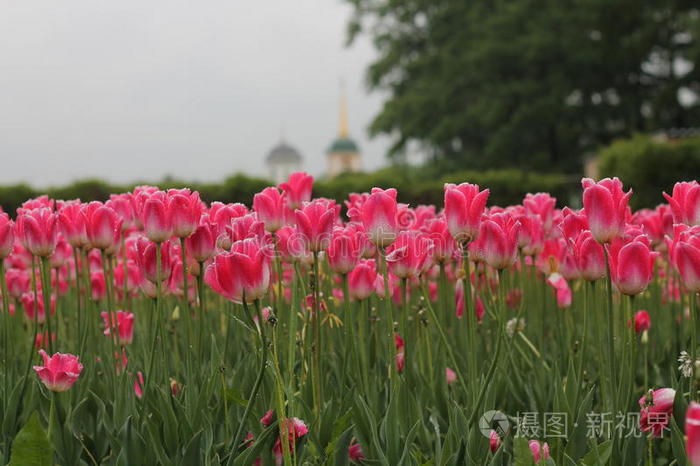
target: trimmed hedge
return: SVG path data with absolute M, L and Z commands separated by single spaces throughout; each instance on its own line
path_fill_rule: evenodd
M 637 135 L 630 139 L 616 141 L 602 151 L 600 155 L 599 168 L 601 177 L 619 176 L 626 187 L 631 187 L 634 191 L 631 201 L 632 208 L 653 207 L 665 201 L 662 195 L 663 191 L 670 193 L 676 181 L 687 181 L 700 178 L 700 138 L 692 138 L 665 142 L 654 140 L 651 136 Z
M 527 192 L 547 191 L 558 198 L 561 204 L 577 204 L 580 193 L 579 177 L 572 179 L 566 175 L 528 173 L 516 170 L 466 171 L 440 176 L 431 176 L 428 169 L 401 166 L 387 168 L 371 173 L 346 174 L 329 180 L 317 180 L 314 185 L 314 195 L 335 199 L 342 202 L 350 192 L 368 192 L 372 187 L 397 188 L 400 201 L 410 205 L 431 204 L 441 207 L 443 203 L 443 186 L 445 182 L 456 183 L 467 182 L 479 184 L 483 188 L 489 188 L 491 192 L 489 204 L 502 206 L 519 203 Z M 117 185 L 94 179 L 90 179 L 42 191 L 23 184 L 0 188 L 0 205 L 6 211 L 12 213 L 26 200 L 44 193 L 56 199 L 79 199 L 87 201 L 108 199 L 110 193 L 127 192 L 136 185 Z M 199 191 L 204 201 L 239 202 L 250 205 L 253 195 L 271 184 L 268 180 L 236 174 L 219 183 L 190 183 L 179 180 L 169 179 L 156 184 L 164 189 L 186 186 Z

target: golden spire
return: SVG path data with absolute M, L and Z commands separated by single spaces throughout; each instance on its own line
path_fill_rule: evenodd
M 339 138 L 348 138 L 348 125 L 347 106 L 345 92 L 344 84 L 345 83 L 341 82 L 341 93 L 340 104 L 339 127 Z

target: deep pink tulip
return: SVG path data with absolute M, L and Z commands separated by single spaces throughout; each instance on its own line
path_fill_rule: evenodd
M 365 455 L 362 449 L 360 444 L 355 441 L 349 445 L 348 450 L 348 457 L 350 461 L 355 462 L 362 462 L 365 457 Z
M 109 200 L 104 203 L 116 212 L 121 220 L 122 232 L 133 228 L 136 224 L 135 219 L 134 202 L 132 194 L 128 193 L 121 194 L 111 194 Z
M 445 370 L 446 383 L 449 385 L 453 385 L 456 381 L 457 376 L 455 371 L 448 367 L 446 367 Z
M 651 432 L 654 437 L 660 437 L 666 428 L 673 414 L 673 407 L 676 391 L 670 388 L 662 388 L 652 392 L 650 401 L 648 395 L 644 395 L 639 399 L 640 411 L 640 427 L 642 432 Z
M 450 232 L 457 242 L 461 242 L 470 241 L 476 238 L 479 233 L 480 222 L 489 196 L 489 189 L 479 191 L 479 185 L 464 183 L 457 185 L 448 183 L 444 185 L 444 212 Z
M 551 196 L 547 193 L 540 193 L 532 194 L 528 193 L 523 200 L 523 205 L 527 214 L 537 216 L 541 220 L 544 231 L 548 233 L 552 229 L 555 211 L 556 199 Z
M 263 222 L 267 231 L 271 232 L 275 232 L 281 228 L 286 224 L 286 212 L 288 208 L 284 197 L 276 187 L 268 187 L 261 192 L 254 195 L 253 200 L 253 208 L 257 214 L 258 218 Z
M 137 250 L 137 261 L 142 271 L 143 277 L 154 284 L 158 279 L 157 271 L 157 248 L 155 244 L 144 237 L 139 237 L 136 244 Z M 161 258 L 160 277 L 161 281 L 165 281 L 170 277 L 171 271 L 171 246 L 169 242 L 161 244 Z
M 106 283 L 104 275 L 101 270 L 95 270 L 90 273 L 91 296 L 94 301 L 99 301 L 105 298 L 106 294 Z
M 518 230 L 518 246 L 522 252 L 523 255 L 530 256 L 534 256 L 540 253 L 544 246 L 544 236 L 545 232 L 541 218 L 538 216 L 529 214 L 527 215 L 522 215 L 517 217 L 521 226 Z
M 244 298 L 249 303 L 264 296 L 269 288 L 271 277 L 271 267 L 270 263 L 271 253 L 268 245 L 261 244 L 257 239 L 251 238 L 234 243 L 230 252 L 217 255 L 206 270 L 204 278 L 206 283 L 216 292 L 227 299 L 237 303 L 242 303 Z
M 303 203 L 311 201 L 312 190 L 314 179 L 312 176 L 304 172 L 295 172 L 290 175 L 288 181 L 279 185 L 279 188 L 283 191 L 290 209 L 296 209 L 301 207 Z
M 0 260 L 7 258 L 12 252 L 14 244 L 14 224 L 7 213 L 0 212 Z
M 29 321 L 34 321 L 35 317 L 35 309 L 37 312 L 37 316 L 36 314 L 37 321 L 40 325 L 45 323 L 46 318 L 43 295 L 42 291 L 37 292 L 36 301 L 34 293 L 30 292 L 24 293 L 20 298 L 22 302 L 26 316 Z M 50 309 L 51 315 L 55 315 L 55 310 L 56 300 L 55 295 L 52 295 L 50 301 Z
M 111 330 L 116 327 L 118 328 L 118 343 L 121 345 L 128 345 L 133 341 L 134 325 L 134 313 L 120 310 L 116 312 L 116 321 L 115 323 L 109 312 L 102 312 L 101 316 L 104 322 L 105 329 L 103 332 L 105 336 L 111 336 Z M 112 320 L 112 324 L 110 326 L 110 320 Z
M 303 264 L 309 265 L 313 263 L 313 256 L 308 247 L 308 243 L 303 235 L 299 233 L 295 226 L 285 226 L 276 232 L 277 244 L 277 250 L 283 261 L 290 262 L 298 261 Z
M 203 210 L 203 206 L 198 192 L 193 192 L 188 189 L 182 189 L 178 190 L 172 189 L 168 191 L 170 215 L 172 227 L 173 235 L 179 238 L 186 238 L 193 234 L 199 223 Z
M 49 263 L 50 267 L 55 268 L 60 268 L 68 264 L 72 257 L 72 248 L 60 234 L 54 251 L 49 258 Z
M 141 215 L 141 220 L 143 224 L 143 231 L 146 237 L 151 241 L 155 243 L 162 243 L 168 240 L 173 234 L 172 215 L 170 204 L 170 198 L 164 191 L 158 191 L 151 194 L 144 203 Z
M 25 292 L 29 292 L 30 288 L 31 277 L 29 271 L 15 268 L 8 268 L 5 273 L 9 295 L 15 299 L 20 299 Z
M 84 209 L 86 220 L 86 229 L 89 242 L 92 247 L 114 253 L 119 242 L 121 230 L 121 219 L 115 210 L 99 202 L 90 202 Z
M 356 300 L 363 300 L 369 298 L 375 290 L 377 279 L 377 275 L 375 263 L 373 260 L 362 260 L 356 267 L 351 270 L 348 277 L 349 281 L 349 289 L 351 297 Z
M 446 221 L 442 218 L 435 218 L 427 221 L 421 229 L 431 241 L 433 245 L 433 260 L 437 263 L 443 263 L 451 260 L 456 250 L 456 243 L 450 232 Z
M 326 253 L 327 255 L 329 266 L 334 272 L 341 274 L 347 274 L 356 266 L 359 261 L 362 252 L 361 248 L 361 240 L 358 240 L 358 235 L 364 234 L 352 229 L 336 227 L 333 231 L 331 237 Z
M 605 252 L 602 245 L 595 240 L 589 230 L 585 230 L 578 235 L 573 243 L 573 253 L 579 273 L 584 280 L 591 281 L 595 281 L 606 276 Z
M 685 426 L 686 442 L 686 453 L 691 466 L 700 466 L 700 404 L 692 400 L 686 412 Z
M 43 366 L 33 366 L 40 379 L 49 390 L 56 392 L 64 392 L 70 389 L 79 377 L 83 369 L 83 365 L 79 362 L 79 358 L 75 355 L 69 354 L 56 353 L 50 357 L 43 349 L 38 352 L 43 357 Z
M 358 216 L 365 229 L 371 242 L 380 247 L 386 247 L 393 243 L 396 238 L 398 230 L 397 215 L 398 211 L 397 200 L 397 190 L 392 188 L 385 190 L 378 188 L 372 188 L 371 193 L 361 205 Z
M 649 239 L 645 236 L 640 236 L 628 242 L 620 237 L 607 246 L 609 251 L 611 277 L 618 290 L 625 295 L 636 295 L 644 291 L 653 278 L 654 263 L 658 253 L 651 251 Z
M 546 460 L 550 457 L 550 453 L 549 446 L 547 442 L 540 443 L 539 441 L 535 440 L 530 440 L 528 444 L 529 447 L 533 456 L 534 462 L 538 464 L 542 461 Z
M 289 451 L 293 453 L 295 449 L 296 441 L 308 433 L 308 428 L 304 422 L 297 418 L 287 418 L 285 420 L 287 424 L 285 429 L 288 435 L 288 441 Z M 278 462 L 280 462 L 283 454 L 282 439 L 280 435 L 274 444 L 272 451 Z
M 700 225 L 700 184 L 695 180 L 690 182 L 679 182 L 674 185 L 673 191 L 671 196 L 664 192 L 663 195 L 668 201 L 672 211 L 675 223 L 682 223 L 691 226 Z
M 626 220 L 630 214 L 628 204 L 632 191 L 624 192 L 622 182 L 617 178 L 606 178 L 597 183 L 589 178 L 582 179 L 583 193 L 583 204 L 592 234 L 599 243 L 608 243 L 624 233 Z
M 325 249 L 329 244 L 333 227 L 339 215 L 340 206 L 331 201 L 323 199 L 317 199 L 313 201 L 306 203 L 299 209 L 295 211 L 298 232 L 308 241 L 310 251 L 319 251 Z
M 679 224 L 674 227 L 674 236 L 669 248 L 669 254 L 671 261 L 680 275 L 684 288 L 689 291 L 695 293 L 700 292 L 700 226 L 690 227 Z
M 564 237 L 568 240 L 574 240 L 582 231 L 589 230 L 588 220 L 584 210 L 575 211 L 567 207 L 561 210 L 562 216 L 559 227 Z
M 214 225 L 208 222 L 209 221 L 200 223 L 192 234 L 186 240 L 186 245 L 187 251 L 197 262 L 204 262 L 210 259 L 214 254 L 216 250 L 216 231 Z
M 669 205 L 659 205 L 656 209 L 652 210 L 648 209 L 642 209 L 634 213 L 632 219 L 633 223 L 641 226 L 643 231 L 652 241 L 652 247 L 662 249 L 665 245 L 664 241 L 666 235 L 673 236 L 673 217 Z
M 501 440 L 499 435 L 498 434 L 495 430 L 491 430 L 489 434 L 489 444 L 490 450 L 493 454 L 497 451 L 501 444 Z
M 643 332 L 649 330 L 651 323 L 651 319 L 649 313 L 645 310 L 641 310 L 636 312 L 634 316 L 634 320 L 635 332 L 638 334 Z
M 128 260 L 126 264 L 126 273 L 125 271 L 123 262 L 120 260 L 114 270 L 115 286 L 116 290 L 121 294 L 125 288 L 128 294 L 132 293 L 137 290 L 138 287 L 142 280 L 141 270 L 135 260 Z
M 396 240 L 387 250 L 386 260 L 390 272 L 397 277 L 402 279 L 415 278 L 424 273 L 431 264 L 433 245 L 428 237 L 417 231 L 401 231 L 398 235 Z
M 144 381 L 143 373 L 139 370 L 136 377 L 134 381 L 134 392 L 136 397 L 140 399 L 141 399 L 143 395 Z
M 48 208 L 45 207 L 32 210 L 26 210 L 19 214 L 17 218 L 17 222 L 18 232 L 24 246 L 31 254 L 41 257 L 49 257 L 54 251 L 58 234 L 57 215 Z
M 517 241 L 520 225 L 511 214 L 504 213 L 490 215 L 482 221 L 474 248 L 478 251 L 478 256 L 482 257 L 485 262 L 492 267 L 499 270 L 507 268 L 513 265 L 517 259 Z
M 78 248 L 85 247 L 90 243 L 87 231 L 87 220 L 85 206 L 76 200 L 64 203 L 58 212 L 58 218 L 60 230 L 63 235 L 71 246 Z
M 547 283 L 554 289 L 559 309 L 564 309 L 570 307 L 572 302 L 572 292 L 565 278 L 560 273 L 552 273 L 547 279 Z
M 464 287 L 462 284 L 462 279 L 455 281 L 455 301 L 456 317 L 462 319 L 464 312 Z M 474 293 L 473 301 L 474 303 L 474 310 L 477 322 L 481 322 L 485 313 L 485 308 L 482 301 L 479 296 Z

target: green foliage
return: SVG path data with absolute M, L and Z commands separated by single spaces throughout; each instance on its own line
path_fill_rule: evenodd
M 671 193 L 674 183 L 678 181 L 697 179 L 700 175 L 700 138 L 694 138 L 668 142 L 658 142 L 647 136 L 637 135 L 630 139 L 616 141 L 611 145 L 603 150 L 600 155 L 600 177 L 618 176 L 626 186 L 631 187 L 634 191 L 631 201 L 632 208 L 647 207 L 653 207 L 664 202 L 661 192 Z
M 19 432 L 13 442 L 10 466 L 49 466 L 53 465 L 53 451 L 46 433 L 41 425 L 39 421 L 38 413 L 34 412 L 25 425 Z
M 659 128 L 697 125 L 700 121 L 699 103 L 685 106 L 678 101 L 679 88 L 697 89 L 700 79 L 700 55 L 698 2 L 669 0 L 642 2 L 626 0 L 603 1 L 545 0 L 494 1 L 490 0 L 346 0 L 355 7 L 355 14 L 349 25 L 350 40 L 362 32 L 371 36 L 379 56 L 366 72 L 370 87 L 389 96 L 369 129 L 375 134 L 386 134 L 394 138 L 393 152 L 398 155 L 412 142 L 421 143 L 452 169 L 466 162 L 477 169 L 504 167 L 574 171 L 580 164 L 580 155 L 618 137 Z M 692 64 L 688 72 L 677 72 L 669 63 L 681 59 Z

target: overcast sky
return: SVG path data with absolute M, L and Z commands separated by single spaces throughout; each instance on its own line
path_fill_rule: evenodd
M 344 80 L 348 98 L 350 132 L 362 149 L 364 167 L 372 169 L 384 163 L 386 139 L 368 140 L 366 128 L 381 106 L 381 95 L 367 93 L 364 70 L 375 54 L 366 38 L 345 49 L 345 26 L 352 9 L 339 0 L 118 0 L 4 0 L 0 22 L 0 183 L 25 181 L 40 188 L 87 177 L 98 177 L 117 182 L 160 179 L 167 174 L 191 180 L 218 180 L 235 171 L 265 175 L 264 155 L 283 136 L 303 154 L 307 171 L 318 176 L 325 168 L 324 151 L 337 132 L 340 81 Z

